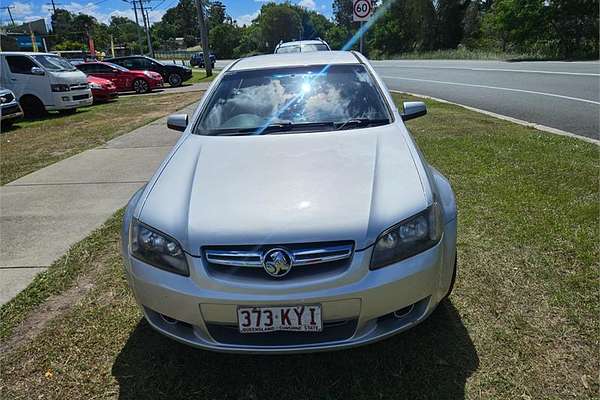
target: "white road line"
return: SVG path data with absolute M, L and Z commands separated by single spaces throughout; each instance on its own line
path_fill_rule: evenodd
M 382 76 L 382 78 L 387 79 L 402 80 L 422 82 L 429 83 L 435 83 L 449 85 L 471 87 L 487 89 L 506 91 L 525 93 L 559 98 L 569 100 L 583 102 L 598 105 L 600 105 L 600 102 L 584 99 L 550 93 L 541 92 L 518 89 L 491 86 L 452 82 L 432 80 L 421 79 L 411 78 L 403 78 L 391 76 Z
M 406 94 L 417 97 L 434 100 L 439 102 L 456 105 L 469 110 L 511 122 L 521 125 L 534 128 L 538 130 L 543 131 L 562 136 L 570 137 L 581 140 L 598 145 L 600 145 L 600 140 L 595 139 L 580 135 L 575 134 L 558 129 L 539 124 L 526 121 L 481 109 L 461 104 L 430 96 L 396 90 L 390 90 L 391 93 Z
M 428 66 L 416 65 L 411 66 L 407 65 L 396 65 L 374 64 L 375 67 L 384 68 L 394 68 L 417 69 L 448 69 L 455 70 L 478 71 L 508 72 L 523 73 L 551 74 L 554 75 L 564 75 L 583 76 L 600 77 L 600 73 L 580 73 L 572 72 L 554 71 L 532 70 L 511 69 L 493 68 L 485 68 L 463 67 Z

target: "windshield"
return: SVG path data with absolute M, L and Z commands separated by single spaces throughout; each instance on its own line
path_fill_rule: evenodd
M 32 57 L 46 69 L 50 71 L 73 71 L 77 69 L 69 62 L 65 59 L 58 56 L 40 55 L 35 55 Z
M 124 72 L 128 72 L 130 70 L 128 69 L 117 64 L 116 64 L 109 62 L 103 62 L 107 65 L 120 71 Z
M 311 44 L 291 45 L 280 47 L 276 50 L 276 54 L 291 53 L 307 52 L 320 51 L 330 51 L 326 44 L 319 43 L 313 43 Z
M 321 51 L 329 51 L 328 47 L 324 44 L 303 44 L 302 47 L 302 52 Z
M 295 131 L 348 129 L 389 123 L 390 117 L 384 101 L 364 66 L 358 64 L 300 67 L 231 72 L 224 75 L 208 102 L 194 133 L 207 135 L 234 134 L 257 134 Z
M 291 46 L 286 46 L 278 48 L 276 52 L 277 53 L 297 53 L 301 51 L 300 46 L 298 45 L 289 45 Z
M 162 62 L 152 58 L 148 57 L 146 57 L 147 59 L 160 65 L 165 65 Z

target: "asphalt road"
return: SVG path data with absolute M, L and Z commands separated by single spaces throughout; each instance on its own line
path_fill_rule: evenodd
M 561 130 L 578 135 L 598 139 L 600 134 L 600 62 L 518 62 L 451 60 L 389 60 L 371 62 L 387 84 L 389 89 L 430 96 Z M 217 68 L 223 68 L 228 62 L 224 60 L 217 62 Z
M 598 139 L 600 130 L 600 62 L 521 62 L 426 60 L 390 60 L 372 62 L 391 90 L 397 90 L 435 97 L 526 121 L 543 125 L 575 134 Z

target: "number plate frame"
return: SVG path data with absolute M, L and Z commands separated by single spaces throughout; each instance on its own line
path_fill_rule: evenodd
M 238 328 L 240 333 L 244 334 L 261 333 L 266 333 L 282 331 L 303 332 L 310 332 L 317 333 L 323 331 L 322 312 L 322 308 L 321 304 L 304 304 L 302 305 L 280 305 L 238 306 L 236 311 Z M 271 312 L 272 322 L 271 326 L 267 326 L 268 319 L 262 315 L 268 311 Z M 243 313 L 249 311 L 250 326 L 243 326 L 244 321 L 247 321 Z M 283 324 L 281 320 L 289 320 L 291 324 Z M 301 313 L 301 322 L 298 321 L 298 313 Z M 260 316 L 261 320 L 257 324 L 256 319 Z M 314 315 L 311 315 L 311 309 L 314 310 Z M 284 317 L 284 312 L 287 318 Z M 312 322 L 316 323 L 313 326 Z

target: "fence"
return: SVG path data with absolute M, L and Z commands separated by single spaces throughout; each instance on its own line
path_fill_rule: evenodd
M 189 61 L 192 55 L 198 53 L 197 51 L 179 50 L 167 50 L 169 51 L 161 50 L 157 50 L 153 53 L 155 53 L 155 58 L 159 59 L 172 60 L 182 60 Z

